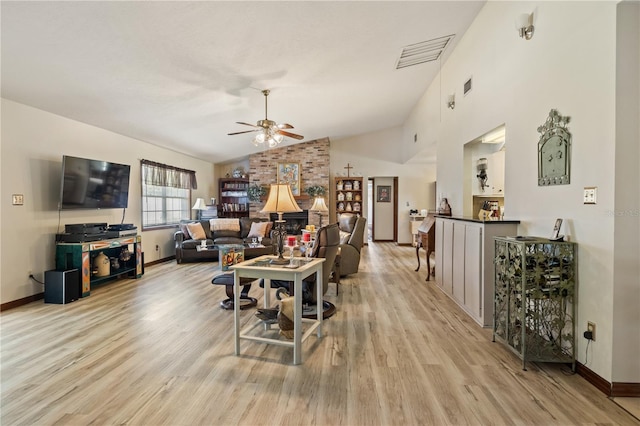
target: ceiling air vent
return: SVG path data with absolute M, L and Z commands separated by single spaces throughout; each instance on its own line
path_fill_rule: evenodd
M 396 69 L 399 69 L 427 62 L 438 60 L 445 49 L 450 42 L 455 36 L 455 34 L 450 35 L 418 43 L 409 45 L 403 48 L 397 63 Z

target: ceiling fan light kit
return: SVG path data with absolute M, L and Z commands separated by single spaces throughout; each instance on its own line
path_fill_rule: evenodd
M 259 146 L 265 143 L 271 148 L 276 146 L 283 141 L 284 137 L 279 134 L 273 134 L 272 130 L 268 129 L 263 132 L 256 135 L 253 140 L 253 144 L 256 146 Z
M 265 120 L 259 120 L 256 125 L 254 125 L 244 122 L 238 122 L 236 123 L 256 128 L 252 130 L 230 133 L 227 135 L 234 135 L 253 132 L 259 132 L 252 141 L 255 146 L 260 146 L 265 144 L 270 148 L 276 147 L 278 145 L 283 141 L 285 136 L 300 140 L 304 138 L 303 136 L 285 131 L 282 129 L 293 129 L 293 126 L 287 123 L 278 124 L 274 121 L 268 119 L 268 107 L 267 98 L 270 92 L 269 90 L 261 90 L 265 98 Z

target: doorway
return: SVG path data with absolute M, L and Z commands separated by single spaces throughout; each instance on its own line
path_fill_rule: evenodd
M 371 241 L 376 242 L 397 242 L 398 204 L 398 177 L 370 177 L 368 180 L 368 202 L 369 232 Z

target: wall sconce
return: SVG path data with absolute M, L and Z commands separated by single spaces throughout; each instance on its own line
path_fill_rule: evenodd
M 520 37 L 526 40 L 530 40 L 533 36 L 535 27 L 534 26 L 534 14 L 533 13 L 529 14 L 522 14 L 518 19 L 516 25 L 518 32 Z
M 450 109 L 455 109 L 455 95 L 450 95 L 448 98 L 447 107 Z

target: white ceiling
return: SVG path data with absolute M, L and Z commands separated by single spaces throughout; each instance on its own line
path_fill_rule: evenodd
M 264 99 L 260 89 L 271 89 L 268 118 L 295 126 L 292 132 L 304 135 L 303 142 L 325 137 L 337 139 L 401 125 L 440 69 L 437 61 L 398 70 L 394 69 L 403 46 L 453 34 L 457 35 L 442 57 L 446 59 L 485 1 L 353 1 L 308 1 L 110 2 L 15 2 L 1 1 L 2 97 L 216 163 L 229 161 L 261 150 L 251 145 L 252 134 L 230 136 L 226 133 L 251 129 L 234 122 L 241 121 L 252 123 L 264 118 Z M 287 138 L 285 144 L 298 142 Z

